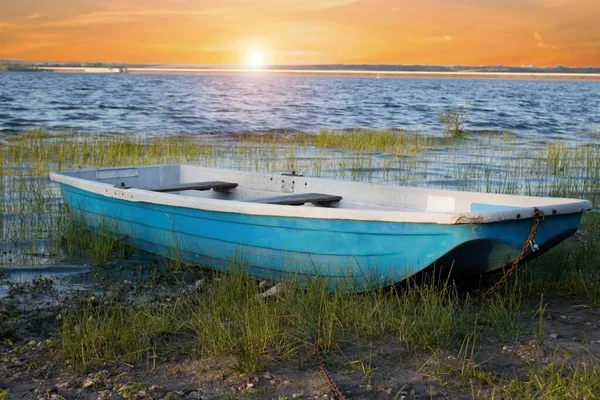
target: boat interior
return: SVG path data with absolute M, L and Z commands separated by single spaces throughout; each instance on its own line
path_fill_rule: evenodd
M 65 172 L 59 174 L 86 180 L 103 183 L 117 190 L 141 189 L 164 194 L 201 198 L 269 204 L 279 206 L 314 207 L 325 207 L 351 209 L 399 211 L 461 213 L 491 211 L 503 211 L 517 208 L 565 204 L 579 201 L 571 199 L 492 194 L 411 187 L 396 186 L 388 184 L 373 184 L 306 177 L 292 172 L 288 173 L 267 174 L 223 169 L 216 169 L 177 164 L 95 169 Z

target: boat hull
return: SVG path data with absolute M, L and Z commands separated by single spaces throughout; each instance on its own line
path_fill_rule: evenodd
M 378 286 L 394 284 L 436 263 L 462 272 L 481 273 L 493 271 L 511 263 L 517 256 L 530 232 L 532 219 L 526 219 L 484 223 L 443 224 L 287 217 L 213 211 L 142 202 L 132 202 L 91 192 L 66 184 L 61 184 L 63 195 L 75 218 L 80 219 L 92 229 L 123 239 L 143 250 L 162 256 L 218 270 L 227 270 L 233 263 L 241 262 L 250 273 L 260 278 L 273 279 L 324 280 L 333 287 L 343 287 L 353 290 L 367 290 Z M 547 217 L 539 227 L 535 241 L 542 249 L 560 242 L 576 231 L 580 222 L 581 212 Z M 529 250 L 527 256 L 531 258 L 537 254 Z

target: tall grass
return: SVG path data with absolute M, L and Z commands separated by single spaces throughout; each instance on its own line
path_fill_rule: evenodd
M 133 363 L 144 361 L 150 366 L 154 365 L 156 358 L 169 348 L 173 338 L 169 336 L 180 330 L 180 322 L 176 318 L 175 311 L 179 305 L 175 304 L 168 309 L 162 307 L 149 305 L 131 306 L 117 299 L 112 299 L 109 304 L 89 302 L 66 310 L 63 314 L 63 320 L 61 333 L 62 345 L 62 354 L 72 368 L 77 371 L 90 371 L 106 363 Z
M 430 284 L 409 286 L 400 291 L 381 288 L 367 293 L 358 294 L 343 290 L 332 292 L 320 282 L 314 282 L 307 287 L 288 283 L 284 292 L 276 298 L 259 298 L 260 289 L 253 277 L 245 273 L 245 267 L 237 265 L 227 274 L 215 274 L 205 290 L 192 291 L 165 307 L 138 306 L 128 307 L 113 301 L 108 307 L 86 304 L 66 313 L 62 329 L 65 356 L 77 368 L 84 370 L 109 362 L 130 362 L 139 361 L 151 354 L 163 353 L 167 342 L 162 340 L 174 334 L 194 334 L 198 339 L 198 347 L 203 357 L 217 357 L 232 358 L 238 370 L 250 373 L 265 369 L 271 363 L 284 360 L 301 360 L 313 357 L 313 347 L 316 341 L 324 352 L 341 350 L 350 345 L 357 337 L 370 340 L 382 340 L 391 336 L 412 353 L 417 353 L 431 349 L 451 349 L 460 345 L 466 336 L 472 333 L 476 311 L 469 308 L 467 300 L 460 298 L 453 287 Z

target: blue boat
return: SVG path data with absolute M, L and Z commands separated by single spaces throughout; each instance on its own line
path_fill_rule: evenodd
M 523 256 L 530 259 L 558 244 L 577 231 L 583 211 L 592 209 L 589 201 L 575 199 L 506 195 L 369 184 L 307 177 L 294 174 L 265 174 L 183 165 L 156 165 L 150 166 L 93 169 L 52 173 L 51 179 L 60 184 L 64 198 L 74 215 L 91 228 L 119 237 L 146 251 L 192 264 L 225 271 L 235 262 L 242 262 L 251 274 L 263 279 L 322 279 L 332 286 L 363 290 L 399 282 L 431 266 L 452 267 L 454 271 L 481 274 L 511 265 L 518 257 L 532 230 L 534 218 L 545 216 Z

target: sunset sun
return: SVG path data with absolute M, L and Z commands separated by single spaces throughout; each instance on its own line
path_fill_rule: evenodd
M 256 49 L 252 49 L 247 52 L 245 60 L 245 66 L 249 68 L 258 69 L 264 67 L 265 63 L 265 54 L 261 51 Z

